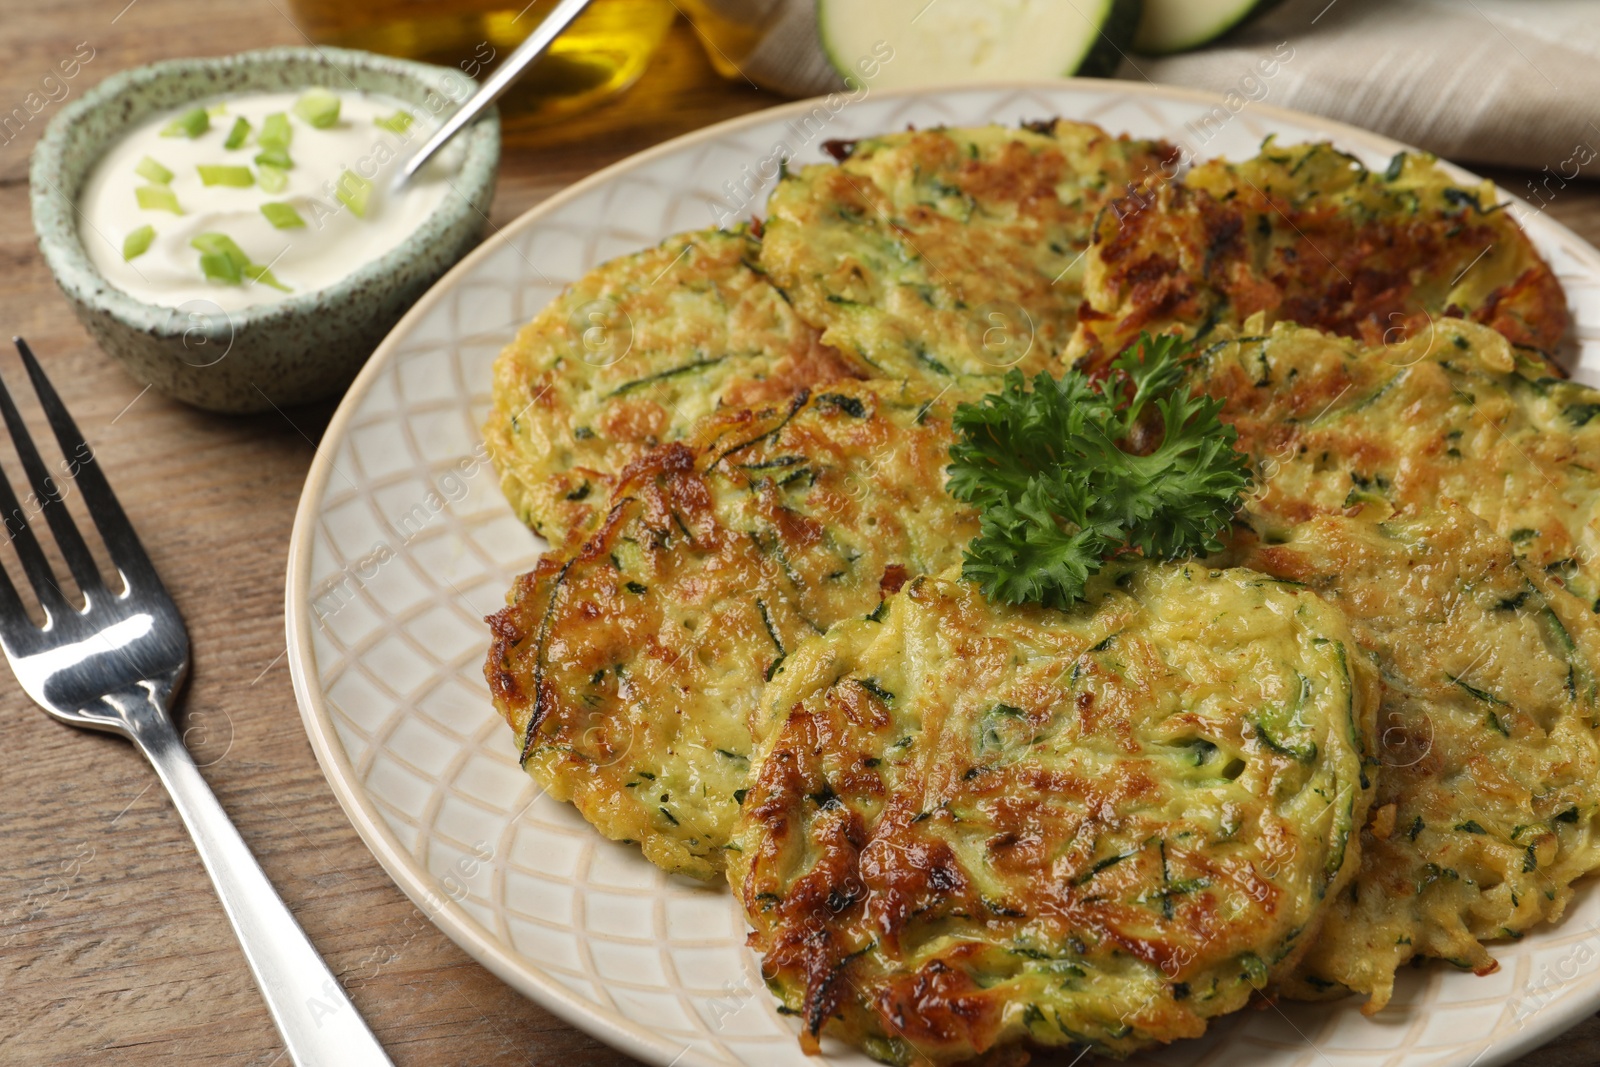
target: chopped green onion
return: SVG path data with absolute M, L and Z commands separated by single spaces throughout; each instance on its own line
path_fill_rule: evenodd
M 287 149 L 291 141 L 293 131 L 286 114 L 281 111 L 266 116 L 257 139 L 261 146 L 269 148 Z
M 208 232 L 194 236 L 190 245 L 201 252 L 200 265 L 207 280 L 227 284 L 240 284 L 245 277 L 286 292 L 292 291 L 276 278 L 268 267 L 252 263 L 247 255 L 233 239 L 222 233 Z
M 233 150 L 242 146 L 250 133 L 251 125 L 244 117 L 237 117 L 224 143 L 224 149 Z
M 259 166 L 271 166 L 281 170 L 292 169 L 293 164 L 286 149 L 275 147 L 264 147 L 254 158 L 254 162 Z
M 404 133 L 412 124 L 414 120 L 412 114 L 403 110 L 398 110 L 390 116 L 374 119 L 374 124 L 397 134 Z
M 206 108 L 208 115 L 214 117 L 225 115 L 227 111 L 226 103 L 220 102 Z
M 153 226 L 146 224 L 128 233 L 124 239 L 122 251 L 124 260 L 129 261 L 143 254 L 148 250 L 156 235 Z
M 199 164 L 197 169 L 204 186 L 215 186 L 248 187 L 254 184 L 254 177 L 248 167 L 231 165 L 213 165 Z
M 250 265 L 249 258 L 233 239 L 224 234 L 213 232 L 207 232 L 195 236 L 190 242 L 191 246 L 201 252 L 200 266 L 207 280 L 232 284 L 240 284 L 244 269 Z
M 313 88 L 305 92 L 296 102 L 293 107 L 294 113 L 314 128 L 323 129 L 331 127 L 338 121 L 340 112 L 340 100 L 334 93 L 322 88 Z
M 165 185 L 173 179 L 173 173 L 151 157 L 145 156 L 135 169 L 135 173 L 153 183 Z
M 283 284 L 274 276 L 269 268 L 254 264 L 248 264 L 243 268 L 243 272 L 246 277 L 284 292 L 292 291 L 289 287 Z
M 202 252 L 224 254 L 235 260 L 241 267 L 250 261 L 248 257 L 232 238 L 224 234 L 212 231 L 199 234 L 190 240 L 191 246 Z
M 161 136 L 172 137 L 184 136 L 192 139 L 197 138 L 209 130 L 210 118 L 205 108 L 195 108 L 175 118 L 162 129 Z
M 288 176 L 286 171 L 278 167 L 263 163 L 258 166 L 257 181 L 262 190 L 270 194 L 282 193 L 288 186 Z
M 229 257 L 220 253 L 203 253 L 200 258 L 200 267 L 206 280 L 226 284 L 239 285 L 242 280 L 242 269 Z
M 365 218 L 373 186 L 372 182 L 348 170 L 344 170 L 336 182 L 335 195 L 343 203 L 358 217 Z
M 136 188 L 135 193 L 139 207 L 144 210 L 164 210 L 176 214 L 184 214 L 173 191 L 164 185 L 149 185 Z
M 269 202 L 261 205 L 260 211 L 274 227 L 279 229 L 302 228 L 306 225 L 304 220 L 292 204 L 285 202 Z

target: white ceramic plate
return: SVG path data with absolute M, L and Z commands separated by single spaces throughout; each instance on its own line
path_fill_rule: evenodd
M 515 574 L 530 569 L 542 547 L 504 505 L 477 431 L 489 404 L 490 362 L 515 331 L 569 283 L 609 258 L 760 208 L 781 154 L 806 162 L 822 158 L 820 141 L 937 124 L 1007 123 L 1056 115 L 1091 121 L 1111 130 L 1187 143 L 1201 155 L 1250 156 L 1269 132 L 1288 142 L 1328 138 L 1377 167 L 1402 146 L 1381 137 L 1305 115 L 1253 105 L 1232 116 L 1220 99 L 1185 91 L 1096 80 L 875 95 L 850 103 L 800 102 L 706 129 L 621 162 L 547 201 L 494 235 L 430 291 L 380 346 L 335 415 L 308 478 L 294 530 L 286 587 L 290 662 L 304 724 L 329 782 L 360 834 L 403 890 L 447 934 L 500 977 L 566 1020 L 651 1064 L 816 1065 L 797 1049 L 794 1024 L 772 1010 L 732 894 L 664 875 L 630 847 L 604 841 L 570 807 L 541 795 L 518 768 L 511 734 L 492 708 L 480 670 L 488 638 L 481 617 L 497 609 Z M 1490 1066 L 1536 1046 L 1600 1006 L 1600 892 L 1589 888 L 1561 924 L 1494 948 L 1501 970 L 1483 979 L 1438 965 L 1404 972 L 1392 1006 L 1374 1020 L 1361 1017 L 1355 1001 L 1241 1013 L 1216 1025 L 1211 1035 L 1134 1061 L 1193 1067 L 1246 1062 L 1264 1067 Z M 1577 323 L 1569 362 L 1600 384 L 1600 253 L 1520 202 L 1515 209 L 1567 288 Z M 847 1049 L 830 1048 L 825 1063 L 870 1063 Z

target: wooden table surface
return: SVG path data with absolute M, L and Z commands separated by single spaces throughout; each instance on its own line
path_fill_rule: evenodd
M 300 488 L 332 405 L 253 417 L 208 416 L 164 399 L 114 366 L 76 323 L 38 254 L 29 221 L 27 154 L 59 103 L 51 103 L 0 154 L 0 329 L 30 339 L 95 448 L 194 634 L 194 670 L 185 703 L 190 740 L 207 778 L 276 886 L 336 973 L 361 972 L 352 995 L 397 1064 L 528 1064 L 597 1067 L 632 1063 L 513 992 L 431 926 L 415 923 L 412 907 L 359 840 L 329 790 L 303 733 L 285 661 L 282 589 L 289 533 Z M 0 1064 L 267 1065 L 283 1061 L 281 1045 L 184 828 L 143 760 L 123 740 L 76 731 L 47 719 L 0 673 Z M 276 0 L 54 0 L 0 16 L 0 114 L 23 101 L 50 68 L 86 43 L 94 54 L 68 86 L 73 97 L 113 72 L 158 59 L 304 41 Z M 776 98 L 718 78 L 705 62 L 689 28 L 680 22 L 644 80 L 622 101 L 559 129 L 509 134 L 492 219 L 501 225 L 574 180 L 657 141 L 776 102 Z M 1563 1067 L 1600 1062 L 1600 1020 L 1591 1019 L 1519 1063 Z M 1600 187 L 1571 185 L 1554 198 L 1549 213 L 1600 244 Z M 17 383 L 20 368 L 6 355 L 0 373 Z M 1499 172 L 1502 185 L 1521 190 L 1524 177 Z

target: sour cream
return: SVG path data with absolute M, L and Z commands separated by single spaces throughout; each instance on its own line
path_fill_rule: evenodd
M 450 181 L 461 164 L 462 144 L 450 143 L 397 193 L 388 188 L 403 161 L 438 127 L 426 110 L 380 94 L 338 91 L 338 120 L 322 129 L 294 111 L 300 92 L 249 94 L 194 104 L 152 117 L 134 128 L 100 158 L 79 196 L 80 238 L 93 263 L 110 283 L 139 300 L 163 306 L 231 310 L 273 302 L 329 286 L 402 243 L 453 190 Z M 249 258 L 250 270 L 236 283 L 208 277 L 193 239 L 222 233 Z M 293 167 L 266 175 L 268 185 L 283 181 L 282 189 L 263 188 L 260 138 L 270 115 L 285 115 L 292 134 L 286 151 Z M 198 107 L 208 110 L 209 128 L 196 137 L 162 133 Z M 204 184 L 200 170 L 221 165 L 238 181 L 248 167 L 250 185 Z M 261 207 L 287 204 L 305 225 L 281 229 Z M 224 145 L 240 117 L 249 124 L 249 134 L 232 150 Z M 340 188 L 367 194 L 361 215 L 338 196 Z M 147 205 L 166 200 L 158 190 L 169 189 L 182 214 Z M 258 275 L 263 267 L 283 289 L 273 287 Z M 124 255 L 147 239 L 147 248 L 128 259 Z M 289 213 L 269 207 L 281 224 Z M 164 170 L 171 175 L 165 182 L 150 179 Z M 160 166 L 139 172 L 147 158 Z M 411 115 L 409 126 L 396 114 Z

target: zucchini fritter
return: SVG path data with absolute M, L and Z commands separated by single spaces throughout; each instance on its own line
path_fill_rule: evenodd
M 1338 612 L 1313 595 L 1256 573 L 1191 565 L 1122 563 L 1092 579 L 1088 600 L 1069 611 L 993 605 L 955 573 L 913 580 L 873 618 L 843 622 L 788 657 L 762 698 L 762 743 L 728 866 L 771 988 L 801 1020 L 807 1050 L 832 1033 L 893 1064 L 950 1063 L 1023 1040 L 1050 1046 L 1083 1041 L 1113 1055 L 1203 1032 L 1210 1018 L 1234 1010 L 1293 963 L 1358 865 L 1358 834 L 1372 793 L 1367 767 L 1380 682 Z
M 1376 655 L 1386 684 L 1378 721 L 1380 770 L 1372 817 L 1363 834 L 1360 872 L 1348 890 L 1337 897 L 1318 939 L 1283 986 L 1288 995 L 1312 999 L 1354 991 L 1369 995 L 1364 1011 L 1377 1012 L 1391 997 L 1395 968 L 1414 956 L 1437 957 L 1485 974 L 1497 967 L 1481 942 L 1517 936 L 1537 923 L 1558 918 L 1571 898 L 1573 880 L 1599 867 L 1600 743 L 1596 739 L 1595 662 L 1558 618 L 1509 543 L 1460 506 L 1446 503 L 1443 509 L 1387 517 L 1388 508 L 1370 504 L 1360 517 L 1321 516 L 1262 542 L 1245 535 L 1227 560 L 1303 584 L 1346 613 L 1358 643 Z M 1253 525 L 1274 531 L 1274 521 L 1255 514 Z
M 1070 354 L 1095 368 L 1133 342 L 1141 330 L 1203 333 L 1217 322 L 1236 326 L 1258 311 L 1270 322 L 1291 321 L 1376 345 L 1427 330 L 1430 322 L 1460 316 L 1496 328 L 1514 344 L 1554 353 L 1567 327 L 1565 296 L 1556 277 L 1487 183 L 1465 189 L 1425 155 L 1399 155 L 1384 174 L 1376 173 L 1326 143 L 1280 147 L 1269 140 L 1258 157 L 1236 164 L 1221 159 L 1197 165 L 1182 181 L 1120 199 L 1098 219 L 1088 260 L 1083 317 Z
M 769 198 L 760 262 L 805 320 L 824 330 L 824 341 L 870 364 L 873 377 L 948 380 L 951 374 L 999 374 L 1013 365 L 1028 375 L 1053 366 L 1071 335 L 1081 297 L 1083 258 L 1095 213 L 1113 198 L 1159 178 L 1176 154 L 1168 144 L 1112 136 L 1091 125 L 1056 120 L 1016 130 L 999 126 L 913 131 L 856 141 L 840 165 L 814 165 L 786 175 Z
M 801 642 L 842 618 L 869 613 L 908 576 L 949 567 L 978 528 L 976 515 L 943 491 L 953 401 L 935 390 L 886 382 L 848 382 L 776 406 L 726 411 L 707 420 L 689 441 L 664 445 L 639 458 L 623 473 L 605 519 L 587 539 L 547 555 L 511 589 L 509 606 L 491 619 L 494 635 L 485 669 L 496 704 L 518 737 L 524 767 L 558 798 L 569 799 L 607 837 L 638 841 L 649 859 L 663 867 L 707 879 L 719 872 L 748 773 L 753 742 L 748 723 L 766 676 Z
M 859 366 L 830 349 L 753 266 L 759 250 L 749 232 L 710 230 L 670 237 L 658 247 L 609 261 L 572 285 L 527 325 L 496 360 L 493 387 L 494 405 L 484 430 L 490 453 L 502 475 L 502 490 L 520 518 L 556 546 L 604 508 L 617 474 L 631 460 L 660 442 L 681 439 L 696 420 L 722 405 L 751 405 L 786 400 L 799 388 L 861 375 Z
M 1199 387 L 1227 402 L 1221 417 L 1239 430 L 1238 449 L 1253 457 L 1260 486 L 1257 507 L 1290 525 L 1377 498 L 1396 508 L 1436 507 L 1446 497 L 1461 504 L 1512 543 L 1518 557 L 1544 586 L 1559 617 L 1600 613 L 1600 390 L 1545 375 L 1543 361 L 1529 357 L 1494 330 L 1460 320 L 1441 320 L 1423 333 L 1396 345 L 1373 348 L 1284 323 L 1264 332 L 1256 319 L 1245 326 L 1252 335 L 1210 346 L 1194 373 Z

